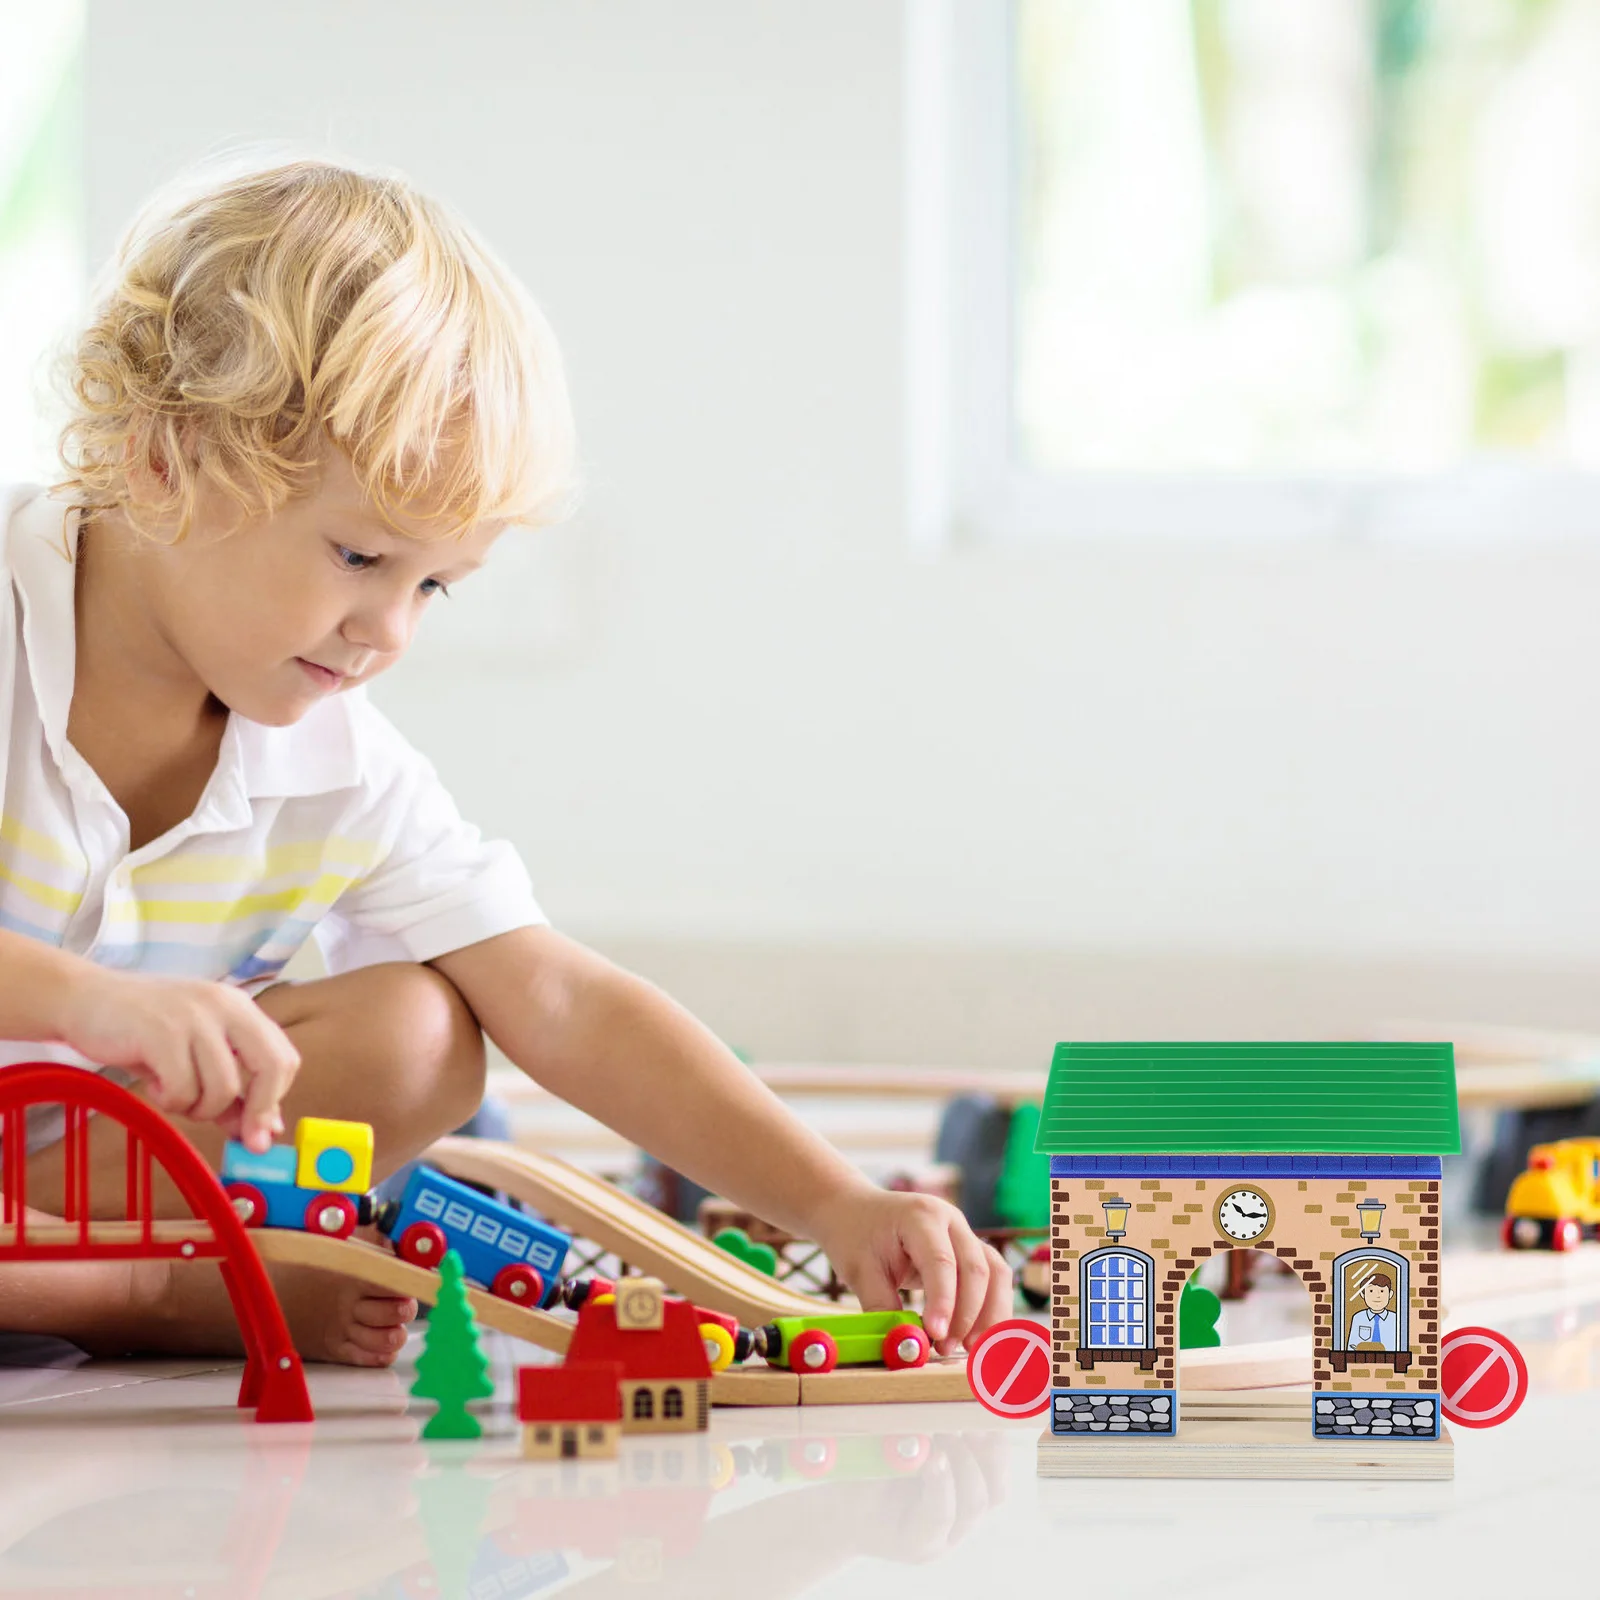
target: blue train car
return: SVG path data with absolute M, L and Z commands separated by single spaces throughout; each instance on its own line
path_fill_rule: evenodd
M 457 1250 L 465 1276 L 497 1296 L 524 1305 L 549 1306 L 556 1297 L 560 1270 L 571 1244 L 571 1236 L 508 1207 L 426 1165 L 416 1167 L 399 1199 L 379 1208 L 375 1221 L 401 1258 L 415 1265 L 436 1268 L 448 1249 Z
M 365 1192 L 345 1192 L 320 1185 L 310 1187 L 299 1182 L 302 1155 L 293 1144 L 275 1144 L 263 1153 L 256 1153 L 232 1139 L 225 1144 L 221 1175 L 226 1195 L 246 1227 L 270 1227 L 301 1230 L 337 1238 L 349 1237 L 359 1223 L 371 1221 L 371 1199 Z M 343 1182 L 357 1165 L 347 1158 L 337 1169 Z M 324 1172 L 332 1166 L 331 1152 L 323 1151 L 320 1158 Z

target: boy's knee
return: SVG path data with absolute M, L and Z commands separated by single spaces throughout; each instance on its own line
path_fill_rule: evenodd
M 382 1085 L 385 1104 L 405 1125 L 418 1121 L 417 1134 L 450 1132 L 473 1115 L 484 1097 L 487 1061 L 483 1033 L 469 1006 L 448 979 L 430 967 L 411 963 L 388 963 L 313 983 L 267 991 L 259 1001 L 302 1048 L 301 1086 L 312 1067 L 306 1052 L 343 1058 L 320 1065 L 333 1068 L 345 1092 L 361 1083 Z
M 484 1095 L 487 1061 L 483 1033 L 474 1015 L 452 982 L 428 966 L 397 964 L 383 969 L 385 990 L 375 1020 L 375 1043 L 396 1059 L 404 1060 L 427 1076 L 444 1116 L 453 1118 L 452 1127 L 475 1113 Z

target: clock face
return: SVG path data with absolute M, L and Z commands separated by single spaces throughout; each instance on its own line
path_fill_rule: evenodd
M 1273 1213 L 1270 1201 L 1260 1192 L 1248 1187 L 1231 1189 L 1219 1200 L 1216 1211 L 1216 1219 L 1219 1230 L 1229 1238 L 1239 1241 L 1249 1241 L 1264 1236 L 1272 1225 Z

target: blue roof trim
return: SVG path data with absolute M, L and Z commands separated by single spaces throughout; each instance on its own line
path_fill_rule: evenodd
M 1055 1155 L 1050 1158 L 1051 1177 L 1085 1176 L 1098 1177 L 1142 1176 L 1343 1178 L 1352 1176 L 1397 1179 L 1441 1179 L 1442 1163 L 1438 1156 L 1343 1155 L 1329 1154 L 1289 1155 L 1151 1155 Z

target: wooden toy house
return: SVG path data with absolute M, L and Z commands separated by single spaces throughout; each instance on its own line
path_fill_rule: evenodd
M 1233 1249 L 1258 1249 L 1277 1257 L 1305 1284 L 1313 1312 L 1313 1389 L 1308 1420 L 1317 1439 L 1433 1439 L 1439 1435 L 1439 1229 L 1441 1156 L 1460 1149 L 1452 1046 L 1448 1044 L 1067 1044 L 1055 1050 L 1036 1147 L 1050 1156 L 1052 1345 L 1051 1435 L 1174 1435 L 1179 1428 L 1178 1305 L 1183 1288 L 1203 1261 Z
M 621 1279 L 613 1295 L 595 1295 L 581 1305 L 566 1362 L 612 1362 L 621 1365 L 621 1426 L 624 1433 L 706 1430 L 708 1424 L 710 1369 L 695 1307 L 682 1299 L 669 1298 L 659 1280 L 637 1277 Z
M 621 1428 L 621 1364 L 614 1362 L 568 1362 L 558 1366 L 525 1366 L 518 1370 L 518 1413 L 522 1428 L 523 1457 L 533 1460 L 606 1458 L 616 1456 Z

